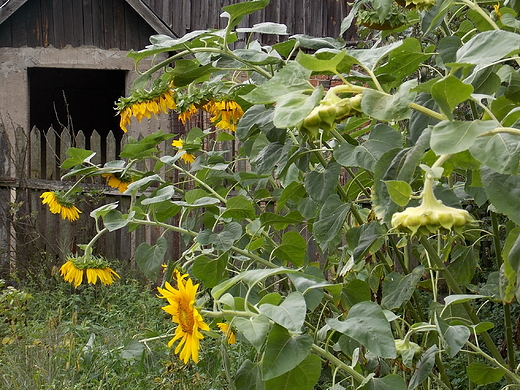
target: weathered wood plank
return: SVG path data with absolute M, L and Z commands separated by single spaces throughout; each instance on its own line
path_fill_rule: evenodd
M 104 44 L 104 34 L 102 26 L 104 25 L 104 22 L 103 4 L 102 0 L 93 0 L 92 5 L 92 19 L 93 31 L 93 45 L 101 48 L 105 47 Z
M 26 7 L 22 6 L 10 17 L 11 21 L 13 41 L 13 46 L 18 47 L 27 46 L 28 42 L 27 40 L 28 36 L 27 27 L 27 20 Z
M 31 130 L 29 139 L 30 145 L 29 168 L 29 179 L 38 178 L 42 177 L 42 157 L 41 132 L 35 127 Z
M 93 18 L 92 13 L 92 0 L 83 0 L 83 45 L 94 45 L 93 29 L 99 28 L 98 26 L 94 26 L 92 18 Z
M 63 12 L 63 4 L 62 0 L 53 0 L 52 3 L 53 33 L 54 31 L 54 41 L 53 45 L 58 48 L 63 48 L 65 45 L 65 32 Z
M 61 134 L 60 137 L 60 156 L 59 165 L 60 165 L 68 158 L 67 151 L 72 145 L 72 141 L 70 132 L 66 129 L 64 129 Z M 69 171 L 61 169 L 60 172 L 60 177 L 61 177 Z
M 85 23 L 83 15 L 83 0 L 69 0 L 72 6 L 72 18 L 73 29 L 68 32 L 72 35 L 70 44 L 71 43 L 73 47 L 78 47 L 85 44 L 84 29 L 84 25 Z
M 41 5 L 41 17 L 42 29 L 41 27 L 42 35 L 42 46 L 47 47 L 55 41 L 53 25 L 54 24 L 53 15 L 52 2 L 44 1 Z
M 57 159 L 58 157 L 56 151 L 56 134 L 55 130 L 51 127 L 44 135 L 45 139 L 45 161 L 44 170 L 42 173 L 43 179 L 58 180 L 59 172 L 57 172 Z
M 113 1 L 103 1 L 103 7 L 102 9 L 104 14 L 103 23 L 103 39 L 104 43 L 101 47 L 106 49 L 117 48 L 114 33 L 114 29 L 113 6 Z

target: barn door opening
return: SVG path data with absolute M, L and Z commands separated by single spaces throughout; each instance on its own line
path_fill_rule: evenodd
M 78 69 L 34 67 L 28 69 L 30 112 L 30 123 L 31 129 L 38 128 L 42 133 L 43 140 L 51 127 L 59 137 L 64 130 L 68 132 L 73 140 L 80 132 L 85 138 L 85 148 L 91 148 L 90 141 L 94 130 L 98 133 L 101 139 L 101 150 L 96 150 L 102 161 L 106 161 L 106 145 L 109 134 L 114 137 L 119 148 L 123 133 L 119 127 L 119 118 L 115 114 L 114 107 L 117 99 L 124 95 L 126 71 L 120 70 Z M 59 144 L 50 146 L 60 155 Z M 42 143 L 42 154 L 49 149 Z

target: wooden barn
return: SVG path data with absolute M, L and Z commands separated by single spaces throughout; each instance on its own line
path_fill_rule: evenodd
M 127 57 L 129 50 L 140 50 L 149 43 L 149 36 L 158 33 L 176 37 L 197 29 L 222 28 L 225 22 L 220 16 L 222 7 L 239 1 L 217 0 L 0 0 L 0 278 L 10 272 L 16 263 L 17 269 L 34 264 L 36 258 L 63 260 L 64 254 L 76 251 L 77 245 L 87 242 L 93 235 L 92 221 L 88 216 L 89 210 L 114 199 L 124 202 L 124 198 L 107 189 L 91 193 L 82 207 L 83 215 L 79 221 L 71 223 L 49 213 L 41 204 L 40 194 L 48 189 L 67 188 L 72 184 L 58 181 L 65 172 L 58 168 L 69 146 L 89 148 L 97 152 L 95 163 L 116 159 L 125 137 L 119 127 L 119 118 L 114 115 L 114 103 L 121 96 L 127 94 L 136 76 L 133 60 Z M 247 26 L 266 21 L 285 23 L 290 34 L 304 33 L 315 36 L 339 36 L 341 21 L 348 13 L 347 1 L 327 0 L 272 0 L 267 8 L 243 19 L 241 24 Z M 152 241 L 161 233 L 145 228 L 131 233 L 117 231 L 106 236 L 97 249 L 109 258 L 131 261 L 136 248 L 143 241 Z M 137 124 L 133 121 L 128 134 L 136 138 L 159 129 L 174 133 L 185 132 L 174 114 L 149 119 Z M 175 258 L 180 248 L 173 245 L 168 256 Z M 103 181 L 92 181 L 92 186 L 104 188 Z M 278 37 L 266 36 L 266 43 L 272 44 Z M 145 69 L 150 64 L 143 60 L 140 65 Z

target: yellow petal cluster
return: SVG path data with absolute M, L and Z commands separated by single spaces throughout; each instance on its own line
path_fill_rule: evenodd
M 170 347 L 178 340 L 180 340 L 175 349 L 175 352 L 186 364 L 190 358 L 197 364 L 199 358 L 200 340 L 204 338 L 200 330 L 209 331 L 209 326 L 204 322 L 202 317 L 195 307 L 195 299 L 199 284 L 194 285 L 191 279 L 186 275 L 182 275 L 176 271 L 175 276 L 177 283 L 177 288 L 172 287 L 167 281 L 164 288 L 158 288 L 160 298 L 167 299 L 169 305 L 162 307 L 163 310 L 172 315 L 172 321 L 178 324 L 173 338 L 169 341 L 168 346 Z
M 120 113 L 120 126 L 123 131 L 127 133 L 127 125 L 131 123 L 131 118 L 134 117 L 140 122 L 145 117 L 150 119 L 152 114 L 156 115 L 162 112 L 166 113 L 170 110 L 176 108 L 176 104 L 174 99 L 172 90 L 168 90 L 159 96 L 147 101 L 136 102 L 125 107 Z
M 230 326 L 226 323 L 218 323 L 216 324 L 219 328 L 219 330 L 227 336 L 227 340 L 228 344 L 235 344 L 236 342 L 236 337 L 234 333 L 229 327 Z
M 129 184 L 130 184 L 134 181 L 131 178 L 127 180 L 119 177 L 114 174 L 110 173 L 106 173 L 108 174 L 102 174 L 102 177 L 105 177 L 108 185 L 113 188 L 117 188 L 118 189 L 120 193 L 124 193 L 127 189 Z
M 194 104 L 190 104 L 187 109 L 179 114 L 178 117 L 179 120 L 185 125 L 188 120 L 192 118 L 191 117 L 197 114 L 198 112 L 198 110 Z
M 67 219 L 72 222 L 78 219 L 81 212 L 75 205 L 63 202 L 62 200 L 60 203 L 60 198 L 63 196 L 57 191 L 49 191 L 44 193 L 39 197 L 43 199 L 41 204 L 48 204 L 51 213 L 56 214 L 61 214 L 61 219 Z
M 185 149 L 183 148 L 184 144 L 184 142 L 181 138 L 176 140 L 172 141 L 172 146 L 176 147 L 179 151 L 180 152 L 186 152 L 180 156 L 182 158 L 184 162 L 188 163 L 192 163 L 195 161 L 195 157 L 192 153 L 187 153 Z
M 204 104 L 204 109 L 211 115 L 210 120 L 213 123 L 219 128 L 225 130 L 236 131 L 236 127 L 240 118 L 244 115 L 244 113 L 241 107 L 237 102 L 230 100 L 226 100 L 218 101 L 212 100 L 205 105 Z
M 76 258 L 74 257 L 61 266 L 60 273 L 63 276 L 64 280 L 72 284 L 77 288 L 81 284 L 84 279 L 85 274 L 87 278 L 87 283 L 96 284 L 98 279 L 105 285 L 109 285 L 113 283 L 116 278 L 121 278 L 117 273 L 107 266 L 99 268 L 90 267 L 89 264 L 82 263 L 82 257 Z

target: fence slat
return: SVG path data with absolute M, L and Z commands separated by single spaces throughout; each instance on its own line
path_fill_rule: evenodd
M 30 171 L 29 174 L 29 178 L 34 179 L 38 179 L 42 178 L 42 169 L 41 136 L 41 131 L 34 126 L 29 135 L 30 150 L 29 163 L 29 167 Z
M 64 129 L 61 134 L 60 137 L 60 156 L 59 165 L 61 165 L 68 157 L 66 153 L 68 149 L 72 146 L 72 142 L 70 132 L 66 129 Z M 68 170 L 60 170 L 60 177 L 67 173 Z
M 58 175 L 56 171 L 57 167 L 56 159 L 57 161 L 56 147 L 57 143 L 56 142 L 57 135 L 54 129 L 51 127 L 45 135 L 45 171 L 42 173 L 44 174 L 42 178 L 43 179 L 57 180 Z

